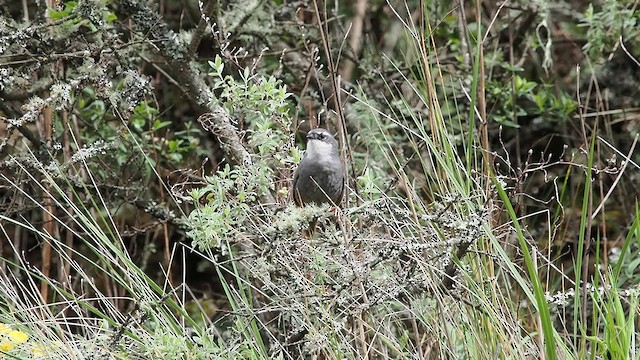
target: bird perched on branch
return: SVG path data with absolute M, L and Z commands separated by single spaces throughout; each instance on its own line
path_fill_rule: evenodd
M 318 128 L 312 130 L 307 133 L 307 149 L 304 158 L 300 163 L 293 179 L 293 195 L 295 203 L 299 206 L 303 206 L 311 203 L 319 204 L 326 203 L 339 204 L 342 198 L 344 190 L 344 168 L 339 155 L 339 146 L 337 141 L 330 132 L 322 128 Z

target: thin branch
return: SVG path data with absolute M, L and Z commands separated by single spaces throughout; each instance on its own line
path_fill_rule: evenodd
M 189 58 L 194 58 L 200 43 L 208 24 L 212 22 L 213 26 L 219 27 L 219 22 L 218 17 L 220 9 L 219 2 L 218 0 L 209 0 L 204 8 L 201 12 L 200 20 L 196 29 L 194 33 L 188 50 Z M 213 21 L 211 21 L 211 17 L 213 17 Z

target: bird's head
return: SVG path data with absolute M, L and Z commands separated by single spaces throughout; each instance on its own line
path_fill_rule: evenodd
M 323 128 L 311 129 L 307 134 L 307 156 L 313 157 L 320 156 L 318 157 L 334 156 L 338 155 L 339 146 L 337 141 L 330 132 Z

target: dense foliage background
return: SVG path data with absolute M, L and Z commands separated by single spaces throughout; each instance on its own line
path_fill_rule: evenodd
M 636 148 L 640 123 L 639 5 L 637 1 L 440 1 L 135 0 L 21 1 L 0 2 L 0 353 L 15 358 L 372 358 L 567 358 L 616 359 L 640 358 L 637 334 L 640 226 L 638 205 L 640 154 Z M 291 205 L 289 187 L 293 172 L 303 154 L 305 132 L 320 125 L 338 134 L 350 187 L 340 209 Z

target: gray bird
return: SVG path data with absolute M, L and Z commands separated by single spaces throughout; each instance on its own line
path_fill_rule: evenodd
M 300 163 L 293 179 L 293 195 L 295 203 L 300 206 L 312 203 L 318 204 L 327 203 L 339 204 L 343 195 L 344 179 L 344 170 L 339 153 L 339 145 L 335 138 L 326 129 L 320 128 L 311 130 L 307 134 L 307 149 L 304 157 Z

